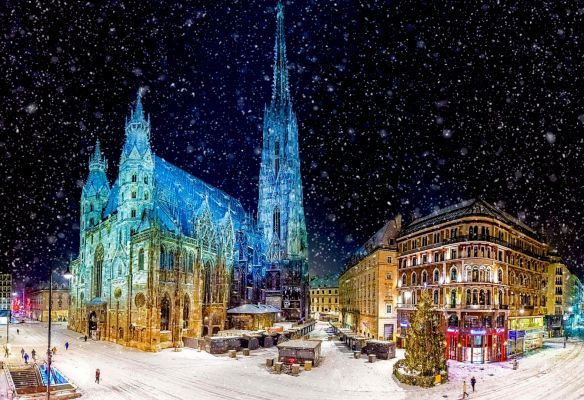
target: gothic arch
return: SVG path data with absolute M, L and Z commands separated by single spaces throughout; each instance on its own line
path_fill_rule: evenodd
M 102 244 L 99 244 L 95 251 L 94 258 L 93 283 L 93 297 L 101 297 L 102 293 L 103 266 L 104 260 L 104 249 Z
M 170 330 L 171 308 L 171 302 L 169 296 L 165 292 L 161 300 L 160 307 L 160 331 L 166 331 Z

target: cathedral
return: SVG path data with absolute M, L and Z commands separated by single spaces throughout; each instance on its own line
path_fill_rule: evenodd
M 79 255 L 72 263 L 70 328 L 98 340 L 107 340 L 149 351 L 182 345 L 184 339 L 211 335 L 227 328 L 227 313 L 230 308 L 259 303 L 274 306 L 281 320 L 300 321 L 308 316 L 308 269 L 307 242 L 298 143 L 298 128 L 289 89 L 284 28 L 284 9 L 279 2 L 276 8 L 276 31 L 272 98 L 264 113 L 263 144 L 259 180 L 259 199 L 256 220 L 246 212 L 238 200 L 164 160 L 152 152 L 150 116 L 145 113 L 140 92 L 125 126 L 125 140 L 122 150 L 117 177 L 111 186 L 107 176 L 107 162 L 97 142 L 89 161 L 89 173 L 81 194 L 80 241 Z

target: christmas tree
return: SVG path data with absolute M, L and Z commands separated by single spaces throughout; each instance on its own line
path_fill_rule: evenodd
M 440 326 L 439 316 L 435 313 L 431 298 L 427 290 L 423 290 L 421 295 L 417 307 L 410 322 L 410 326 L 407 333 L 406 346 L 406 353 L 404 363 L 406 368 L 410 373 L 421 376 L 433 376 L 438 374 L 442 371 L 446 370 L 444 336 Z

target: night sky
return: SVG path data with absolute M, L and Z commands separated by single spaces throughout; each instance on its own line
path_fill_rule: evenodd
M 285 12 L 291 90 L 298 119 L 311 268 L 316 273 L 340 271 L 348 252 L 360 245 L 398 211 L 408 219 L 461 200 L 481 196 L 539 229 L 540 225 L 574 271 L 584 276 L 584 182 L 583 9 L 577 2 L 373 1 L 286 1 Z M 16 272 L 18 280 L 28 283 L 44 276 L 48 263 L 77 254 L 79 237 L 79 201 L 91 150 L 98 136 L 109 161 L 109 181 L 115 179 L 124 135 L 124 122 L 139 88 L 145 88 L 144 106 L 152 119 L 154 153 L 240 199 L 250 212 L 256 209 L 263 111 L 270 98 L 275 24 L 274 1 L 104 1 L 100 2 L 11 0 L 0 6 L 0 133 L 1 208 L 0 270 Z

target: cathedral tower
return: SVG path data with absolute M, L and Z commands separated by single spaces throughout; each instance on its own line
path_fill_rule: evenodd
M 298 127 L 295 113 L 292 108 L 292 102 L 289 89 L 284 28 L 284 7 L 279 1 L 276 8 L 276 30 L 273 80 L 273 90 L 271 102 L 264 112 L 263 143 L 259 182 L 258 227 L 268 247 L 267 258 L 270 264 L 266 278 L 265 299 L 268 303 L 282 308 L 283 314 L 287 319 L 301 319 L 307 317 L 308 277 L 307 236 L 305 223 L 298 143 Z
M 89 174 L 82 191 L 81 208 L 81 228 L 82 238 L 84 231 L 98 224 L 102 218 L 102 213 L 107 203 L 110 192 L 110 187 L 106 176 L 107 166 L 107 161 L 102 153 L 99 140 L 97 139 L 94 151 L 89 160 Z
M 121 156 L 118 181 L 119 187 L 118 199 L 120 218 L 129 227 L 129 231 L 122 230 L 120 234 L 124 240 L 130 239 L 128 235 L 136 231 L 143 217 L 147 216 L 152 206 L 153 188 L 154 163 L 150 143 L 150 118 L 145 118 L 142 106 L 142 94 L 139 90 L 135 108 L 125 126 L 125 141 Z

